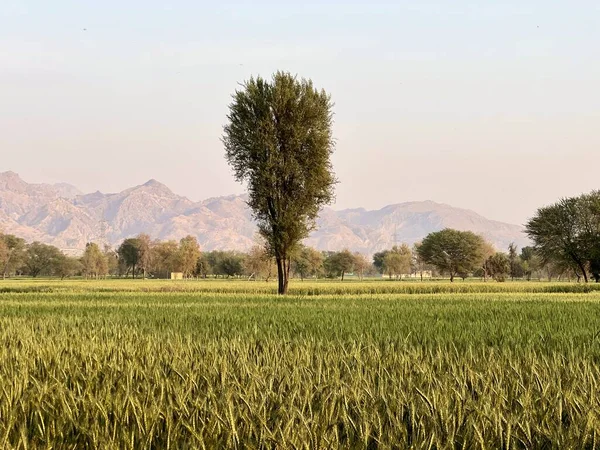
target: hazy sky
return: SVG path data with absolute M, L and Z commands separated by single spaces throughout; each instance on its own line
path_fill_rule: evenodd
M 357 207 L 377 208 L 392 203 L 429 199 L 475 210 L 490 218 L 522 224 L 537 207 L 561 197 L 598 188 L 600 145 L 600 4 L 596 1 L 362 1 L 127 1 L 1 0 L 0 5 L 0 171 L 14 170 L 29 182 L 70 182 L 85 191 L 115 191 L 156 178 L 192 200 L 241 192 L 225 162 L 220 138 L 230 97 L 238 83 L 253 75 L 268 76 L 279 68 L 309 78 L 332 94 L 335 103 L 337 148 L 333 163 L 339 180 L 336 208 Z

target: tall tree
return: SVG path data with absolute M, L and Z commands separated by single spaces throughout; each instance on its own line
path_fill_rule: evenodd
M 530 246 L 526 246 L 521 249 L 521 253 L 520 258 L 523 264 L 523 268 L 524 274 L 527 280 L 530 281 L 532 277 L 532 275 L 540 270 L 542 266 L 540 259 L 536 252 L 534 248 Z
M 136 274 L 136 269 L 138 268 L 140 257 L 140 241 L 136 238 L 129 238 L 124 240 L 122 244 L 119 247 L 117 251 L 119 258 L 123 263 L 127 269 L 128 274 L 130 269 L 134 279 Z
M 514 278 L 519 276 L 522 272 L 520 264 L 517 246 L 514 242 L 510 242 L 508 249 L 508 257 L 510 264 L 510 275 L 512 280 L 514 281 Z
M 270 82 L 260 77 L 248 81 L 234 94 L 223 136 L 227 160 L 234 170 L 235 177 L 238 181 L 247 183 L 249 198 L 248 203 L 257 222 L 259 231 L 265 240 L 268 251 L 275 257 L 278 271 L 278 294 L 287 294 L 291 259 L 295 247 L 314 229 L 317 216 L 321 208 L 332 201 L 335 181 L 330 159 L 335 146 L 331 128 L 333 120 L 332 103 L 328 94 L 315 88 L 310 80 L 300 80 L 288 73 L 277 72 Z
M 186 278 L 190 277 L 195 273 L 198 259 L 201 257 L 200 248 L 196 237 L 189 235 L 180 240 L 179 249 L 179 263 L 181 271 Z
M 372 265 L 368 258 L 363 254 L 355 251 L 354 256 L 354 260 L 353 264 L 355 273 L 356 273 L 361 281 L 364 277 L 367 272 L 368 272 Z
M 148 270 L 151 266 L 152 262 L 152 241 L 149 235 L 144 233 L 140 233 L 137 237 L 138 245 L 138 265 L 140 269 L 142 269 L 144 279 L 146 278 Z
M 492 276 L 491 258 L 496 254 L 496 251 L 492 244 L 484 241 L 481 247 L 481 254 L 483 263 L 481 268 L 483 276 L 485 283 L 487 280 L 488 276 Z
M 431 233 L 423 240 L 421 245 L 418 250 L 421 257 L 424 261 L 435 266 L 441 271 L 449 274 L 451 282 L 456 275 L 465 276 L 479 267 L 483 264 L 483 245 L 484 241 L 482 237 L 471 232 L 467 231 L 460 231 L 447 228 L 438 232 Z
M 88 243 L 81 259 L 82 268 L 83 272 L 86 277 L 91 276 L 97 278 L 100 276 L 105 276 L 108 272 L 108 262 L 105 255 L 96 243 Z
M 109 245 L 105 244 L 104 246 L 103 253 L 107 263 L 107 274 L 112 275 L 117 275 L 118 271 L 119 258 L 117 252 L 110 247 Z

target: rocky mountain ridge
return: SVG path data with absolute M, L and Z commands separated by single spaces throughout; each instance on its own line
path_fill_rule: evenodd
M 142 232 L 160 240 L 177 239 L 189 234 L 196 236 L 204 250 L 221 249 L 246 250 L 255 242 L 256 228 L 243 196 L 226 196 L 195 202 L 174 193 L 165 185 L 155 180 L 112 194 L 95 193 L 84 194 L 70 184 L 31 184 L 24 181 L 15 172 L 2 172 L 0 176 L 0 229 L 23 237 L 29 241 L 37 240 L 55 245 L 64 250 L 74 252 L 82 250 L 88 241 L 117 245 L 124 239 Z M 411 244 L 420 240 L 429 233 L 447 227 L 478 232 L 499 248 L 505 249 L 511 241 L 520 246 L 529 244 L 522 227 L 486 219 L 475 212 L 429 201 L 400 203 L 375 210 L 360 208 L 337 211 L 328 207 L 323 210 L 318 221 L 318 227 L 305 242 L 321 250 L 338 250 L 346 248 L 368 254 L 390 247 L 395 243 L 405 242 Z

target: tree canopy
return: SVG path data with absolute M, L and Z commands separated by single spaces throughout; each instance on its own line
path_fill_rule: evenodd
M 484 242 L 483 238 L 469 231 L 460 231 L 447 228 L 438 232 L 430 233 L 422 242 L 418 249 L 419 255 L 425 262 L 436 266 L 439 270 L 448 274 L 452 282 L 455 276 L 465 276 L 469 273 L 482 266 L 483 262 L 483 248 Z
M 552 205 L 540 208 L 535 215 L 526 225 L 527 233 L 534 243 L 536 252 L 541 256 L 543 263 L 553 262 L 555 264 L 572 267 L 587 283 L 590 273 L 598 283 L 600 279 L 600 191 L 594 191 L 589 194 L 563 199 Z
M 247 184 L 249 198 L 248 202 L 268 250 L 276 259 L 279 283 L 278 291 L 281 295 L 287 293 L 291 256 L 296 246 L 314 229 L 317 216 L 321 208 L 332 201 L 335 181 L 330 160 L 334 147 L 332 132 L 333 113 L 330 96 L 324 90 L 317 90 L 310 80 L 296 78 L 289 73 L 277 72 L 270 81 L 260 78 L 251 78 L 233 95 L 233 101 L 229 107 L 228 123 L 224 128 L 223 140 L 227 160 L 233 169 L 236 180 Z

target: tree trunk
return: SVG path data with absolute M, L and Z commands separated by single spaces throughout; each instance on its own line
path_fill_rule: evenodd
M 276 257 L 276 262 L 278 274 L 278 295 L 286 295 L 288 290 L 288 278 L 289 270 L 286 266 L 285 258 Z
M 588 283 L 588 276 L 585 267 L 582 263 L 578 262 L 578 265 L 582 271 L 582 273 L 584 280 L 585 283 Z
M 454 280 L 454 275 L 452 272 L 450 275 L 450 281 L 453 282 Z
M 341 281 L 344 281 L 344 272 L 346 271 L 342 270 L 341 275 Z

